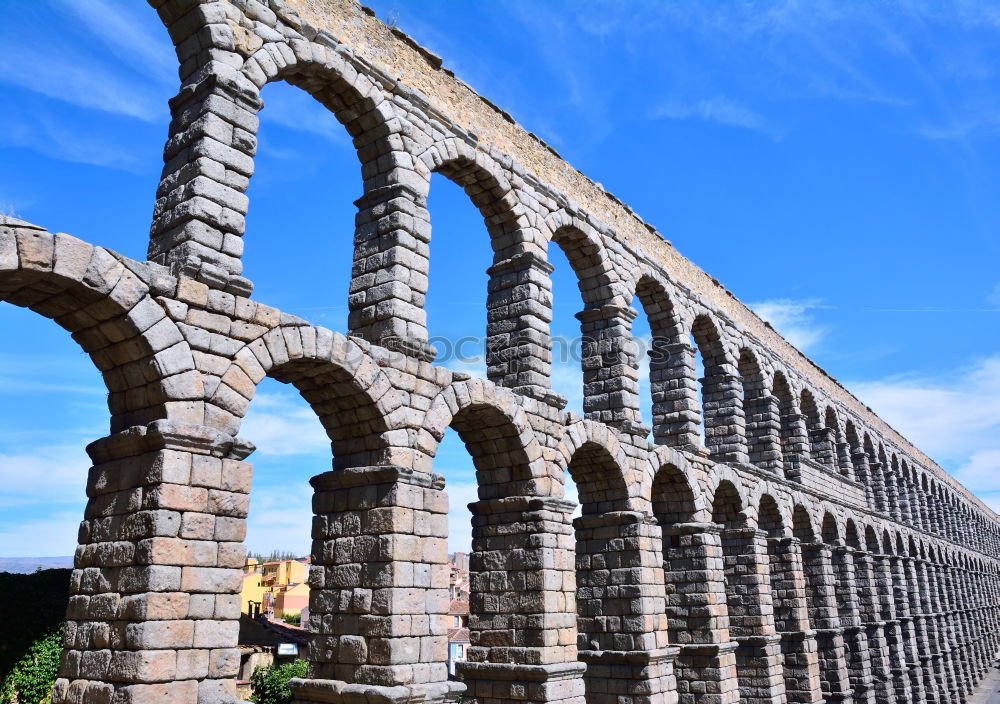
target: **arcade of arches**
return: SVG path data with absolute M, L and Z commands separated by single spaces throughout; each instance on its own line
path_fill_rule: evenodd
M 56 320 L 89 355 L 109 389 L 110 434 L 87 447 L 93 463 L 73 575 L 64 653 L 54 703 L 175 704 L 233 701 L 239 601 L 253 444 L 238 433 L 259 381 L 268 376 L 295 386 L 319 417 L 332 442 L 332 469 L 314 477 L 309 677 L 292 682 L 296 702 L 432 702 L 463 693 L 481 704 L 964 703 L 1000 647 L 1000 523 L 996 515 L 675 250 L 629 209 L 459 80 L 434 56 L 351 0 L 150 0 L 175 44 L 181 74 L 145 263 L 8 217 L 0 223 L 0 298 Z M 240 262 L 262 87 L 271 80 L 294 83 L 331 110 L 353 138 L 361 168 L 348 327 L 334 333 L 255 301 Z M 487 379 L 474 379 L 433 364 L 424 310 L 432 221 L 425 202 L 432 172 L 459 183 L 483 216 L 494 255 L 484 299 L 489 347 Z M 473 505 L 471 645 L 458 682 L 447 679 L 446 654 L 448 496 L 433 459 L 448 427 L 459 433 L 476 465 L 480 499 Z M 552 389 L 550 247 L 562 248 L 579 280 L 585 417 L 564 412 L 565 401 Z M 642 425 L 632 320 L 645 315 L 657 343 L 651 353 L 652 428 Z M 579 488 L 580 516 L 562 492 L 570 476 Z

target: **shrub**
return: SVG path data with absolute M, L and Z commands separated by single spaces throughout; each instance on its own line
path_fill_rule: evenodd
M 281 617 L 285 623 L 296 626 L 301 626 L 301 614 L 285 614 Z
M 0 687 L 0 701 L 4 704 L 47 704 L 50 700 L 51 690 L 56 678 L 60 662 L 64 625 L 59 625 L 44 636 L 33 642 L 24 655 L 15 665 Z
M 256 668 L 251 676 L 251 700 L 257 704 L 288 704 L 292 698 L 292 691 L 287 687 L 288 680 L 294 677 L 305 677 L 307 672 L 307 665 L 306 661 L 298 659 L 281 665 L 270 665 Z
M 71 569 L 54 569 L 41 571 L 31 574 L 17 574 L 0 572 L 0 594 L 3 598 L 0 602 L 0 682 L 2 682 L 29 650 L 33 643 L 48 634 L 65 620 L 68 600 L 68 591 Z M 29 603 L 31 608 L 25 608 L 24 603 Z

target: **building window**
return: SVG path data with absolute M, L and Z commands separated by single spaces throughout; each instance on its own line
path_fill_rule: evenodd
M 459 616 L 453 616 L 453 627 L 457 628 L 462 626 L 461 625 L 461 617 Z

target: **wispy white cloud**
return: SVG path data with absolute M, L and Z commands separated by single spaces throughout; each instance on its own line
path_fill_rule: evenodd
M 1000 512 L 1000 357 L 991 357 L 965 368 L 933 378 L 915 375 L 897 376 L 874 382 L 848 383 L 853 392 L 906 437 L 949 471 L 960 482 L 996 511 Z
M 478 501 L 478 485 L 474 483 L 464 483 L 456 482 L 447 484 L 445 489 L 449 500 L 448 529 L 448 546 L 449 552 L 461 551 L 466 552 L 471 552 L 472 537 L 471 532 L 471 514 L 467 507 L 471 503 Z
M 282 391 L 277 393 L 258 392 L 251 404 L 240 430 L 240 435 L 254 443 L 257 448 L 254 456 L 269 456 L 274 457 L 300 455 L 331 456 L 330 440 L 315 413 L 294 391 Z
M 486 372 L 486 366 L 485 355 L 476 355 L 474 356 L 450 357 L 439 359 L 436 363 L 440 364 L 455 372 L 466 373 L 475 378 L 485 379 L 487 375 Z M 439 356 L 443 350 L 439 349 Z
M 108 168 L 133 173 L 140 173 L 143 167 L 138 153 L 129 149 L 121 141 L 106 139 L 90 131 L 83 130 L 79 124 L 69 125 L 37 113 L 30 122 L 13 115 L 0 116 L 0 146 L 27 149 L 56 160 Z
M 581 415 L 583 414 L 583 374 L 579 358 L 572 357 L 561 359 L 554 355 L 553 365 L 551 375 L 551 386 L 554 391 L 566 397 L 568 402 L 565 410 Z
M 252 492 L 248 515 L 246 544 L 249 550 L 267 554 L 274 550 L 287 551 L 302 555 L 309 554 L 311 546 L 312 504 L 312 489 L 304 477 L 295 477 L 282 484 L 259 487 Z
M 33 206 L 37 204 L 39 200 L 37 194 L 24 190 L 22 186 L 7 179 L 0 179 L 0 214 L 24 219 Z
M 0 373 L 0 395 L 25 392 L 36 393 L 77 394 L 86 396 L 103 397 L 108 393 L 106 388 L 99 384 L 66 383 L 37 381 L 33 379 Z
M 126 65 L 159 81 L 172 84 L 177 82 L 177 64 L 172 44 L 166 32 L 154 14 L 144 5 L 103 0 L 89 0 L 84 3 L 73 0 L 58 0 L 57 5 L 97 38 Z
M 782 133 L 762 115 L 737 102 L 723 96 L 716 96 L 711 98 L 692 101 L 673 99 L 662 102 L 654 112 L 654 117 L 677 120 L 694 119 L 760 132 L 778 140 Z
M 82 505 L 88 470 L 91 464 L 82 444 L 76 445 L 60 445 L 32 447 L 30 451 L 10 451 L 0 452 L 0 484 L 4 487 L 0 496 L 0 507 L 7 508 L 34 504 L 59 505 Z
M 988 294 L 987 297 L 987 302 L 991 305 L 1000 308 L 1000 282 L 998 282 Z
M 955 476 L 962 484 L 975 493 L 987 494 L 1000 491 L 1000 443 L 997 443 L 998 447 L 973 453 L 966 462 L 953 472 Z
M 949 140 L 962 140 L 974 137 L 1000 135 L 1000 110 L 995 111 L 983 112 L 970 118 L 941 125 L 925 125 L 917 128 L 917 134 L 927 139 L 944 141 Z
M 260 115 L 262 121 L 293 130 L 317 135 L 336 143 L 346 145 L 350 144 L 350 138 L 345 128 L 337 120 L 333 113 L 305 91 L 284 83 L 276 83 L 267 85 L 264 93 L 265 106 Z
M 989 507 L 996 513 L 1000 514 L 1000 492 L 987 492 L 978 494 L 978 497 Z
M 988 473 L 985 469 L 1000 457 L 1000 357 L 990 357 L 970 367 L 932 378 L 915 375 L 896 376 L 878 381 L 850 383 L 848 387 L 882 417 L 929 455 L 955 471 L 959 478 L 966 473 L 982 486 L 982 480 Z M 995 476 L 993 489 L 1000 489 L 1000 470 Z
M 804 352 L 818 344 L 827 332 L 826 327 L 814 321 L 811 312 L 823 307 L 818 299 L 795 300 L 791 299 L 773 299 L 746 304 L 760 317 L 768 322 L 793 345 Z
M 0 520 L 0 557 L 29 557 L 67 555 L 72 555 L 76 549 L 79 524 L 83 517 L 82 507 L 80 511 L 60 511 L 46 515 L 45 509 L 36 513 L 34 519 L 7 522 Z
M 8 43 L 0 54 L 0 82 L 15 85 L 50 98 L 82 107 L 125 116 L 152 123 L 162 116 L 165 109 L 162 99 L 145 83 L 125 77 L 121 72 L 78 52 L 59 42 L 47 42 L 43 45 L 33 42 Z

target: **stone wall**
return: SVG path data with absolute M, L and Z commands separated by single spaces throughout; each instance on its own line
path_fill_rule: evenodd
M 631 211 L 442 67 L 439 59 L 349 0 L 153 0 L 177 50 L 181 78 L 154 211 L 148 261 L 142 262 L 7 217 L 0 227 L 0 298 L 47 316 L 69 331 L 102 372 L 109 392 L 110 435 L 89 445 L 88 508 L 80 529 L 63 662 L 53 702 L 230 702 L 239 663 L 236 641 L 253 444 L 238 433 L 259 381 L 268 376 L 297 387 L 331 436 L 333 469 L 314 478 L 309 678 L 294 682 L 297 702 L 440 700 L 461 692 L 483 704 L 559 702 L 582 704 L 785 702 L 961 702 L 983 674 L 1000 643 L 1000 526 L 997 516 L 658 236 Z M 279 80 L 300 86 L 329 108 L 352 136 L 362 168 L 348 331 L 332 332 L 255 301 L 240 262 L 263 84 Z M 434 365 L 424 313 L 431 225 L 425 197 L 434 171 L 460 183 L 483 215 L 495 255 L 488 290 L 488 379 L 473 379 Z M 449 427 L 461 436 L 476 466 L 480 500 L 473 504 L 471 647 L 461 683 L 446 680 L 448 490 L 433 469 L 437 445 Z M 564 250 L 581 283 L 585 418 L 568 413 L 551 387 L 551 242 Z M 632 320 L 645 314 L 658 344 L 650 360 L 654 427 L 641 426 Z M 582 517 L 562 495 L 567 474 L 578 485 Z

